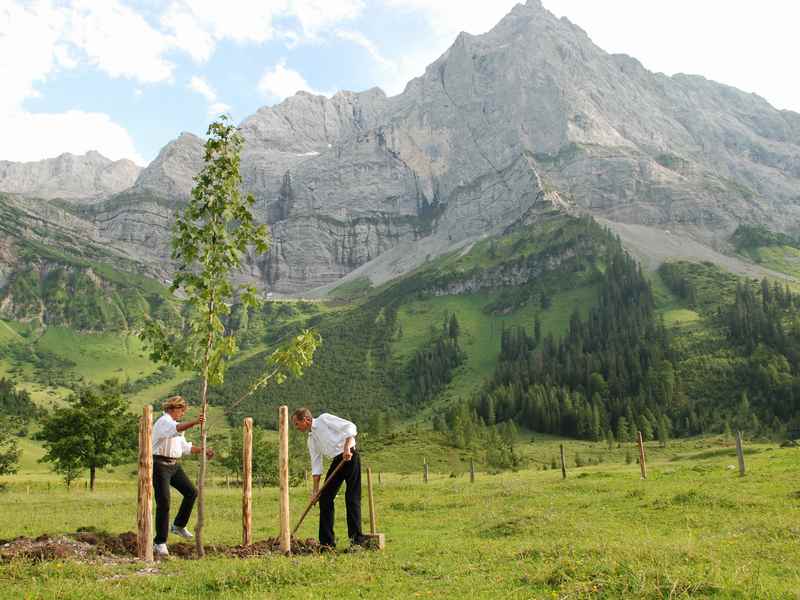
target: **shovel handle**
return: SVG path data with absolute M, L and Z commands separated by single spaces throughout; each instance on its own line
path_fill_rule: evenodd
M 321 487 L 318 491 L 312 498 L 292 532 L 292 538 L 294 536 L 310 510 L 317 502 L 322 493 L 328 485 L 329 483 L 346 462 L 342 459 L 330 475 L 326 479 Z

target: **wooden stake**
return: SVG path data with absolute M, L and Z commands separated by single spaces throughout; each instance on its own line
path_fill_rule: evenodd
M 745 465 L 743 451 L 742 439 L 742 435 L 741 431 L 737 431 L 736 442 L 736 447 L 738 459 L 739 467 L 739 472 L 741 478 L 745 475 Z
M 371 474 L 371 468 L 367 468 L 368 499 L 369 505 L 370 527 L 370 533 L 365 536 L 367 540 L 367 547 L 376 550 L 381 550 L 385 548 L 385 535 L 381 533 L 377 533 L 377 527 L 376 516 L 373 492 Z
M 248 417 L 243 420 L 243 469 L 242 508 L 243 546 L 249 546 L 252 542 L 252 449 L 253 419 Z
M 369 508 L 370 528 L 370 534 L 376 534 L 377 532 L 376 519 L 372 485 L 371 472 L 371 468 L 367 468 L 368 497 Z
M 152 481 L 153 463 L 152 438 L 152 407 L 148 404 L 143 407 L 143 413 L 139 423 L 139 449 L 138 482 L 137 523 L 137 553 L 139 560 L 153 562 L 153 532 L 152 519 L 153 485 Z
M 282 404 L 279 408 L 279 474 L 280 496 L 280 551 L 286 555 L 291 555 L 291 534 L 289 496 L 289 475 L 288 458 L 289 454 L 288 435 L 289 420 L 288 419 L 288 407 Z
M 562 443 L 560 446 L 560 458 L 561 462 L 562 478 L 566 480 L 566 468 L 565 455 L 564 446 Z
M 639 458 L 641 473 L 641 478 L 646 480 L 647 476 L 646 462 L 645 451 L 643 441 L 642 433 L 639 431 L 637 436 L 637 440 L 639 449 Z
M 427 459 L 425 459 L 423 473 L 423 479 L 424 483 L 428 483 L 429 471 L 428 462 L 427 464 Z
M 470 482 L 474 484 L 475 478 L 474 459 L 470 458 Z

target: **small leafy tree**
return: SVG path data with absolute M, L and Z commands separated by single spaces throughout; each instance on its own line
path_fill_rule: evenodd
M 135 419 L 126 410 L 127 404 L 122 395 L 117 380 L 108 380 L 99 387 L 85 387 L 69 398 L 67 406 L 58 408 L 42 419 L 42 427 L 35 437 L 44 442 L 46 453 L 40 461 L 52 463 L 54 470 L 62 475 L 68 488 L 84 469 L 88 469 L 90 473 L 90 490 L 94 490 L 97 470 L 121 464 L 132 459 L 137 443 L 137 427 Z
M 0 416 L 0 476 L 13 474 L 17 472 L 18 468 L 18 461 L 21 453 L 14 435 L 15 425 L 10 418 Z
M 241 196 L 240 155 L 244 138 L 225 115 L 208 127 L 204 157 L 205 165 L 196 178 L 190 201 L 175 223 L 172 241 L 172 257 L 177 263 L 171 291 L 181 291 L 185 299 L 187 317 L 182 331 L 169 330 L 161 321 L 148 321 L 140 337 L 151 350 L 150 359 L 198 373 L 201 383 L 201 412 L 207 416 L 209 385 L 221 385 L 224 381 L 226 363 L 238 350 L 236 335 L 226 329 L 224 321 L 230 314 L 230 307 L 237 298 L 243 311 L 254 310 L 261 306 L 256 289 L 251 285 L 233 286 L 231 276 L 241 269 L 243 256 L 251 249 L 260 254 L 266 253 L 269 247 L 267 226 L 256 224 L 251 210 L 256 200 L 252 195 Z M 228 410 L 271 381 L 281 383 L 290 375 L 301 376 L 304 368 L 310 365 L 320 340 L 318 334 L 306 330 L 291 339 L 286 347 L 275 351 L 268 357 L 266 370 Z M 198 478 L 198 508 L 195 540 L 198 556 L 204 556 L 203 531 L 205 520 L 205 494 L 207 428 L 204 424 L 201 428 L 201 448 Z

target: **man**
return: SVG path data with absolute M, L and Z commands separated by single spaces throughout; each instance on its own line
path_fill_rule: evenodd
M 312 497 L 319 492 L 324 455 L 332 459 L 326 478 L 327 482 L 319 499 L 320 510 L 319 539 L 322 548 L 335 549 L 336 543 L 334 531 L 334 499 L 343 482 L 346 482 L 345 500 L 346 504 L 348 536 L 352 545 L 364 545 L 365 539 L 361 527 L 361 510 L 360 506 L 361 486 L 361 471 L 359 454 L 355 447 L 356 427 L 353 423 L 328 413 L 321 414 L 315 419 L 307 408 L 299 408 L 292 414 L 292 422 L 297 430 L 308 433 L 308 445 L 311 461 L 313 484 Z M 343 460 L 346 464 L 328 481 L 334 471 Z
M 180 422 L 187 410 L 187 402 L 180 396 L 173 396 L 162 403 L 164 413 L 154 424 L 152 436 L 153 466 L 153 480 L 156 505 L 156 534 L 154 540 L 154 555 L 164 557 L 169 555 L 166 543 L 169 525 L 170 493 L 170 485 L 176 488 L 183 496 L 179 510 L 171 527 L 171 532 L 187 539 L 194 537 L 186 528 L 197 494 L 196 488 L 186 475 L 178 462 L 179 457 L 189 454 L 199 454 L 202 450 L 185 439 L 183 432 L 204 422 L 203 415 L 192 421 Z M 214 455 L 213 450 L 207 447 L 206 456 L 210 459 Z

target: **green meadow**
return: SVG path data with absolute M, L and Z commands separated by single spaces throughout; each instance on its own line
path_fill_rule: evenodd
M 568 477 L 562 481 L 560 469 L 541 469 L 564 440 L 545 438 L 526 443 L 528 469 L 492 475 L 479 468 L 474 485 L 465 470 L 458 472 L 433 462 L 429 484 L 422 483 L 421 470 L 409 471 L 415 439 L 364 454 L 364 464 L 381 473 L 381 485 L 375 485 L 378 529 L 387 535 L 385 551 L 290 557 L 177 559 L 159 562 L 151 571 L 138 561 L 116 564 L 63 561 L 36 563 L 16 561 L 0 565 L 0 597 L 10 598 L 400 598 L 797 598 L 800 581 L 797 516 L 800 505 L 800 488 L 795 475 L 799 449 L 747 443 L 747 475 L 739 478 L 732 442 L 716 438 L 683 440 L 663 449 L 648 445 L 648 478 L 642 481 L 637 463 L 623 459 L 635 446 L 608 449 L 602 444 L 567 442 Z M 55 478 L 25 472 L 3 480 L 7 488 L 0 496 L 0 538 L 68 532 L 87 525 L 115 533 L 134 529 L 136 509 L 135 479 L 123 469 L 100 478 L 94 494 L 78 486 L 68 493 Z M 207 542 L 238 544 L 241 536 L 240 489 L 226 487 L 217 472 L 207 499 L 209 518 Z M 277 535 L 278 501 L 275 488 L 257 488 L 254 493 L 254 539 Z M 304 485 L 291 490 L 292 520 L 297 518 L 308 497 Z M 601 463 L 575 468 L 575 451 L 604 459 Z M 315 510 L 301 528 L 300 537 L 315 536 Z M 344 536 L 343 498 L 337 498 L 337 532 Z

